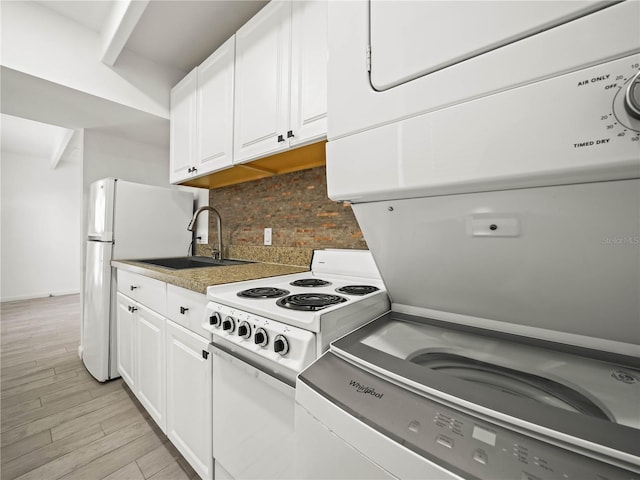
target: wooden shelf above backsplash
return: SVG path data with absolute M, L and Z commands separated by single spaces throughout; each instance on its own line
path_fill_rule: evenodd
M 212 189 L 273 176 L 326 165 L 326 140 L 309 145 L 250 162 L 234 166 L 227 169 L 189 180 L 181 183 L 181 185 L 203 188 Z

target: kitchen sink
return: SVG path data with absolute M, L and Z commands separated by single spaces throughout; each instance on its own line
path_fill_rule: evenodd
M 210 257 L 198 256 L 187 256 L 185 257 L 176 257 L 135 260 L 139 262 L 150 264 L 172 269 L 183 269 L 209 267 L 222 266 L 229 266 L 256 263 L 248 261 L 228 259 L 221 260 L 217 260 Z

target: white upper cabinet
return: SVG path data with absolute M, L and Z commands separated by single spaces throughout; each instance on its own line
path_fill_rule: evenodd
M 170 182 L 175 183 L 190 177 L 194 166 L 195 153 L 194 153 L 196 134 L 195 124 L 196 108 L 197 69 L 194 69 L 171 90 L 170 137 Z
M 198 67 L 192 71 L 171 90 L 171 129 L 170 182 L 175 183 L 233 166 L 233 116 L 235 37 L 231 37 L 217 50 Z
M 234 147 L 234 163 L 242 163 L 326 137 L 327 1 L 306 1 L 294 2 L 273 0 L 236 33 L 236 73 Z
M 196 161 L 197 175 L 212 172 L 232 166 L 233 128 L 234 68 L 235 46 L 235 35 L 228 40 L 206 60 L 198 68 L 196 139 L 197 144 L 196 155 Z
M 268 4 L 236 33 L 236 83 L 234 145 L 234 163 L 239 163 L 287 148 L 286 133 L 288 129 L 289 94 L 291 2 L 275 0 Z
M 290 125 L 295 135 L 289 139 L 291 146 L 309 143 L 327 137 L 327 68 L 328 54 L 327 31 L 327 0 L 322 0 L 294 1 L 292 5 L 291 78 L 291 112 Z
M 327 0 L 272 0 L 204 62 L 181 81 L 171 90 L 171 135 L 170 182 L 177 183 L 286 150 L 326 138 L 327 128 Z

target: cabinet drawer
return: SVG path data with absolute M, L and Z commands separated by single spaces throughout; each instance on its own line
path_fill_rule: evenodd
M 167 302 L 166 301 L 166 283 L 141 275 L 118 269 L 117 278 L 117 287 L 118 291 L 139 302 L 154 311 L 162 315 L 166 315 Z
M 170 284 L 167 287 L 167 311 L 166 316 L 171 320 L 208 340 L 212 334 L 202 327 L 207 300 L 205 295 Z

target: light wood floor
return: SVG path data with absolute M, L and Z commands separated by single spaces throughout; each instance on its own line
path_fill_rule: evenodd
M 89 375 L 78 356 L 80 329 L 80 309 L 79 294 L 35 300 L 1 303 L 0 338 L 1 471 L 1 480 L 22 479 L 70 480 L 127 479 L 179 480 L 199 478 L 146 413 L 121 379 L 102 384 Z

